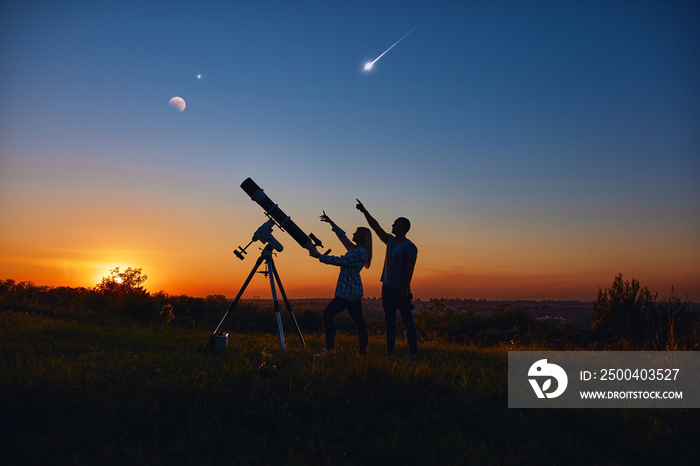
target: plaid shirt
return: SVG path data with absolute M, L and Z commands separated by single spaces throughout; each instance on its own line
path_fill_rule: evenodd
M 347 239 L 347 237 L 341 228 L 335 226 L 334 230 L 343 244 L 348 248 L 348 253 L 342 256 L 322 255 L 319 260 L 326 264 L 340 266 L 341 270 L 339 275 L 335 292 L 335 296 L 353 302 L 360 301 L 363 295 L 363 288 L 360 273 L 368 258 L 368 254 L 363 247 L 357 247 Z

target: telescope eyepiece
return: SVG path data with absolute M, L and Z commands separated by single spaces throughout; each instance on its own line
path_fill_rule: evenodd
M 321 240 L 316 237 L 313 233 L 309 233 L 309 237 L 313 242 L 314 246 L 321 248 L 323 248 L 323 245 Z

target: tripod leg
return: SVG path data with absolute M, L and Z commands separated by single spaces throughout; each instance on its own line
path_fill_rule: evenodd
M 274 271 L 274 267 L 271 256 L 267 258 L 267 264 L 272 296 L 277 320 L 282 348 L 286 353 L 286 348 L 284 336 L 284 332 L 280 314 L 279 304 L 275 287 Z
M 212 334 L 216 334 L 230 312 L 232 312 L 235 308 L 242 295 L 252 279 L 254 275 L 264 259 L 265 258 L 261 255 L 257 260 L 249 275 L 242 286 L 237 295 L 233 301 L 229 306 L 225 314 L 216 328 Z
M 298 323 L 292 310 L 292 306 L 288 299 L 283 287 L 280 277 L 275 266 L 271 260 L 272 268 L 272 272 L 274 275 L 281 294 L 284 300 L 286 308 L 294 323 L 298 335 L 300 340 L 304 347 L 307 347 Z

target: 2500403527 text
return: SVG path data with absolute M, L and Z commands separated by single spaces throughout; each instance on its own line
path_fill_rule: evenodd
M 677 380 L 680 369 L 637 369 L 619 369 L 605 368 L 600 370 L 600 377 L 598 377 L 598 372 L 584 371 L 580 371 L 580 380 L 585 381 L 591 380 L 610 381 L 673 381 Z

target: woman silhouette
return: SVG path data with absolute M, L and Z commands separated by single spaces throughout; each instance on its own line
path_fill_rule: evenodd
M 363 296 L 363 288 L 360 273 L 363 267 L 369 268 L 372 256 L 372 238 L 371 231 L 365 227 L 358 227 L 350 241 L 344 231 L 339 227 L 323 212 L 320 220 L 329 223 L 341 242 L 346 248 L 348 252 L 342 256 L 321 255 L 314 246 L 309 249 L 311 256 L 317 258 L 323 263 L 341 267 L 335 292 L 335 297 L 328 305 L 323 312 L 326 346 L 317 356 L 334 353 L 334 343 L 336 332 L 333 320 L 336 315 L 347 309 L 357 328 L 359 348 L 359 354 L 364 355 L 366 351 L 368 342 L 368 334 L 362 311 L 361 300 Z

